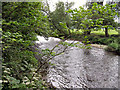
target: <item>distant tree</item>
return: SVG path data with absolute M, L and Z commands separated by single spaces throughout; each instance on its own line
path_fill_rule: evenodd
M 56 7 L 55 11 L 51 12 L 50 16 L 51 18 L 52 24 L 55 24 L 51 26 L 53 27 L 53 29 L 58 31 L 59 34 L 66 35 L 67 36 L 69 32 L 70 34 L 70 31 L 67 31 L 64 26 L 61 25 L 61 23 L 67 24 L 65 25 L 69 28 L 71 25 L 71 21 L 69 13 L 65 12 L 70 9 L 74 4 L 72 1 L 71 3 L 65 2 L 67 3 L 62 2 L 58 2 L 56 5 Z
M 112 8 L 116 7 L 116 5 L 115 4 L 111 5 L 106 4 L 105 6 L 100 5 L 96 3 L 93 3 L 92 8 L 85 9 L 82 7 L 79 8 L 79 10 L 75 9 L 76 10 L 69 10 L 69 12 L 72 12 L 72 19 L 74 24 L 77 29 L 82 29 L 84 30 L 84 34 L 90 34 L 91 30 L 92 29 L 96 30 L 97 28 L 97 30 L 103 28 L 105 28 L 105 36 L 107 37 L 109 36 L 108 32 L 108 28 L 111 27 L 116 27 L 116 24 L 114 20 L 115 16 L 119 14 Z
M 108 37 L 109 36 L 108 32 L 108 28 L 110 27 L 114 28 L 112 27 L 116 28 L 117 27 L 117 23 L 115 22 L 114 21 L 115 17 L 118 17 L 118 13 L 119 9 L 118 11 L 119 3 L 119 2 L 114 3 L 116 2 L 112 2 L 110 1 L 109 3 L 104 6 L 103 7 L 103 2 L 96 2 L 98 3 L 91 2 L 87 2 L 86 5 L 87 9 L 91 10 L 92 14 L 93 14 L 91 18 L 92 20 L 93 18 L 94 22 L 99 18 L 100 18 L 104 19 L 102 24 L 100 23 L 102 26 L 102 28 L 105 28 L 105 36 Z M 95 25 L 93 28 L 96 27 Z M 97 27 L 99 25 L 98 23 Z
M 79 9 L 69 10 L 68 12 L 73 14 L 70 15 L 72 15 L 71 19 L 72 17 L 72 24 L 75 29 L 80 30 L 80 29 L 84 31 L 82 32 L 86 35 L 90 34 L 91 29 L 90 31 L 91 28 L 94 24 L 93 20 L 89 17 L 91 17 L 90 13 L 91 15 L 91 11 L 87 9 L 84 9 L 84 8 L 80 6 Z
M 94 13 L 92 17 L 96 17 L 94 16 L 97 15 L 98 18 L 96 20 L 96 26 L 98 26 L 100 28 L 105 28 L 105 36 L 108 37 L 109 36 L 108 32 L 108 28 L 114 28 L 118 25 L 117 24 L 114 19 L 116 15 L 117 16 L 118 16 L 118 12 L 113 8 L 116 7 L 116 4 L 112 4 L 110 5 L 106 4 L 105 6 L 99 5 L 96 3 L 94 3 L 92 8 L 95 8 L 93 9 L 96 14 L 95 15 Z

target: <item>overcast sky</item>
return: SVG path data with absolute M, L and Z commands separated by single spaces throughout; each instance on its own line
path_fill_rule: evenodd
M 74 2 L 75 3 L 73 7 L 74 8 L 78 8 L 80 6 L 84 5 L 86 2 L 86 0 L 48 0 L 48 1 L 50 5 L 50 9 L 52 12 L 55 8 L 55 3 L 58 3 L 56 2 L 61 1 L 66 2 L 66 1 L 70 2 Z

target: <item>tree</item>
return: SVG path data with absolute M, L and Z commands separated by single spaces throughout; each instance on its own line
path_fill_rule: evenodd
M 74 3 L 70 2 L 72 3 L 65 2 L 67 3 L 62 2 L 58 2 L 56 5 L 56 7 L 55 11 L 51 12 L 50 15 L 52 23 L 50 23 L 55 25 L 51 25 L 51 28 L 52 26 L 55 31 L 56 29 L 59 34 L 60 36 L 60 34 L 63 35 L 67 36 L 68 35 L 68 31 L 62 26 L 61 26 L 60 22 L 61 23 L 67 24 L 65 25 L 69 28 L 71 26 L 71 22 L 70 15 L 65 11 L 68 10 L 72 7 Z
M 72 18 L 71 16 L 72 20 L 72 25 L 75 26 L 73 27 L 77 29 L 78 32 L 80 29 L 83 30 L 84 35 L 86 35 L 90 34 L 90 30 L 91 28 L 94 24 L 93 20 L 89 17 L 91 17 L 90 13 L 91 15 L 91 11 L 87 9 L 84 9 L 84 8 L 80 6 L 79 9 L 80 10 L 74 9 L 75 10 L 70 10 L 67 12 L 72 13 Z
M 105 36 L 108 37 L 109 36 L 108 32 L 108 28 L 111 28 L 116 27 L 117 24 L 114 20 L 115 16 L 117 15 L 118 17 L 118 11 L 117 13 L 115 9 L 112 8 L 116 7 L 116 4 L 108 5 L 107 3 L 105 6 L 99 5 L 95 3 L 93 4 L 97 5 L 94 7 L 98 6 L 98 9 L 96 11 L 98 12 L 99 16 L 100 17 L 96 20 L 100 21 L 99 20 L 103 23 L 100 23 L 96 22 L 97 25 L 101 27 L 99 28 L 105 28 Z
M 91 10 L 92 14 L 93 14 L 91 18 L 92 20 L 93 18 L 94 22 L 98 19 L 101 18 L 99 19 L 104 21 L 100 21 L 104 23 L 100 23 L 100 24 L 96 22 L 96 25 L 98 25 L 94 27 L 101 27 L 99 25 L 101 24 L 102 27 L 100 28 L 105 28 L 105 36 L 108 37 L 109 36 L 108 32 L 108 28 L 110 27 L 114 28 L 112 27 L 116 28 L 117 26 L 117 24 L 114 20 L 115 17 L 118 16 L 118 12 L 116 6 L 116 4 L 109 4 L 109 3 L 104 6 L 103 7 L 103 2 L 99 2 L 95 3 L 93 2 L 91 2 L 87 3 L 88 8 L 87 9 Z
M 78 11 L 77 9 L 75 10 L 69 10 L 69 12 L 72 12 L 72 20 L 75 22 L 72 22 L 76 24 L 73 24 L 78 26 L 75 28 L 79 29 L 83 29 L 84 30 L 84 34 L 90 34 L 91 30 L 91 29 L 95 29 L 94 30 L 98 28 L 98 29 L 105 28 L 105 35 L 106 37 L 110 36 L 108 34 L 108 28 L 111 27 L 116 27 L 116 22 L 115 24 L 114 17 L 119 14 L 112 8 L 116 7 L 115 3 L 114 5 L 110 5 L 106 4 L 105 6 L 100 5 L 96 3 L 93 3 L 92 8 L 85 9 L 82 7 L 80 7 Z

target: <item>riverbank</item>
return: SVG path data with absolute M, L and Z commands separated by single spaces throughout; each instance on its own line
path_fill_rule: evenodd
M 107 45 L 103 45 L 95 44 L 91 44 L 92 48 L 93 47 L 104 49 L 108 47 Z
M 71 35 L 70 39 L 72 40 L 76 40 L 80 41 L 84 43 L 85 40 L 86 42 L 86 40 L 90 42 L 87 44 L 91 44 L 92 46 L 105 49 L 107 51 L 112 52 L 118 55 L 120 55 L 120 35 L 112 35 L 108 37 L 106 37 L 103 35 L 98 35 L 94 34 L 88 35 L 86 37 L 80 34 L 75 34 L 77 35 L 74 34 L 72 35 Z

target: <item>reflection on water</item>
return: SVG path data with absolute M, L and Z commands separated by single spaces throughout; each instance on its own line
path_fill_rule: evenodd
M 84 87 L 93 88 L 117 88 L 118 86 L 118 58 L 120 57 L 109 52 L 107 52 L 102 49 L 97 48 L 93 47 L 93 48 L 88 50 L 76 48 L 77 47 L 69 47 L 67 51 L 63 54 L 54 58 L 51 62 L 56 64 L 55 66 L 51 66 L 49 69 L 48 80 L 48 82 L 51 82 L 55 87 L 60 88 L 86 88 Z M 50 40 L 49 38 L 49 42 L 42 42 L 42 39 L 41 42 L 44 46 L 43 48 L 51 48 L 59 41 L 56 39 L 52 38 L 50 38 L 54 40 Z

